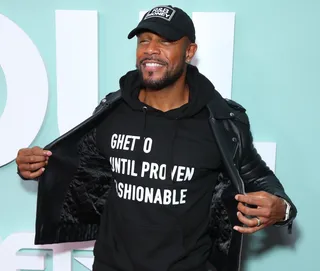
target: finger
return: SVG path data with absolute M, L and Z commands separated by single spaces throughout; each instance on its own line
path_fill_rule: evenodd
M 256 232 L 266 227 L 266 225 L 264 224 L 260 225 L 262 226 L 256 227 L 246 227 L 234 226 L 233 229 L 239 232 L 244 234 L 248 234 Z
M 266 197 L 260 196 L 256 196 L 248 194 L 244 195 L 238 194 L 240 195 L 236 195 L 235 199 L 240 202 L 246 203 L 250 205 L 262 206 L 266 206 L 268 203 L 268 199 Z
M 51 156 L 52 154 L 52 152 L 47 150 L 43 150 L 43 149 L 37 146 L 36 146 L 32 148 L 31 147 L 31 151 L 33 155 L 35 155 L 42 156 L 40 155 Z
M 32 151 L 31 148 L 23 148 L 18 151 L 18 155 L 16 156 L 19 156 L 32 155 Z
M 49 157 L 52 155 L 52 152 L 48 150 L 44 150 L 46 156 Z
M 266 208 L 251 208 L 247 206 L 240 202 L 238 205 L 238 209 L 242 214 L 250 216 L 265 216 L 266 210 Z
M 32 164 L 26 163 L 20 164 L 18 167 L 20 172 L 25 171 L 30 171 L 32 172 L 37 170 L 41 168 L 46 166 L 47 165 L 47 161 L 43 161 L 45 162 L 33 163 Z
M 254 192 L 249 192 L 245 194 L 248 195 L 253 196 L 266 197 L 268 194 L 270 194 L 264 191 L 258 191 Z M 240 193 L 239 195 L 241 195 Z
M 38 147 L 35 147 L 31 148 L 23 148 L 18 151 L 17 157 L 22 156 L 38 155 L 42 155 L 51 156 L 52 154 L 52 152 L 48 150 L 43 150 L 42 148 Z
M 32 155 L 28 156 L 22 156 L 17 158 L 17 162 L 18 166 L 20 164 L 36 163 L 43 162 L 47 160 L 46 157 L 47 156 L 41 155 L 42 156 L 36 155 Z
M 40 168 L 40 169 L 34 172 L 26 171 L 20 172 L 20 173 L 24 178 L 29 179 L 34 179 L 40 176 L 41 176 L 41 175 L 45 170 L 45 168 Z
M 257 225 L 257 219 L 254 218 L 250 219 L 244 216 L 241 212 L 237 212 L 237 216 L 240 222 L 247 226 L 252 227 L 256 227 Z
M 237 212 L 237 216 L 240 222 L 241 222 L 245 225 L 251 227 L 257 227 L 258 223 L 258 221 L 256 217 L 252 218 L 248 218 L 244 216 L 241 212 Z M 268 221 L 265 218 L 261 217 L 259 217 L 260 222 L 261 224 L 260 226 L 266 222 Z

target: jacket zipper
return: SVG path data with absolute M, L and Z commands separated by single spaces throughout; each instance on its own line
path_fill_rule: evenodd
M 243 234 L 241 234 L 241 237 L 240 248 L 238 262 L 238 269 L 236 270 L 240 271 L 241 269 L 241 262 L 242 256 L 243 242 Z

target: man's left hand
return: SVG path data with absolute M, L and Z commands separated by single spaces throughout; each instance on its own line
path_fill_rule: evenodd
M 286 205 L 283 199 L 263 191 L 259 191 L 245 194 L 246 195 L 240 194 L 236 195 L 236 200 L 239 201 L 238 206 L 238 210 L 237 214 L 239 221 L 243 223 L 244 227 L 236 226 L 233 228 L 241 233 L 253 233 L 266 227 L 274 224 L 283 220 L 285 216 Z M 252 208 L 248 206 L 245 206 L 245 204 L 256 206 L 256 208 Z M 252 218 L 245 217 L 246 215 L 252 217 Z

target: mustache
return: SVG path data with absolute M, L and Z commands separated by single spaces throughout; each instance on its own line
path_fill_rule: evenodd
M 164 61 L 160 59 L 150 57 L 147 57 L 143 58 L 141 61 L 140 59 L 139 65 L 141 65 L 144 63 L 142 62 L 149 61 L 154 61 L 158 63 L 163 65 L 167 65 L 168 64 Z

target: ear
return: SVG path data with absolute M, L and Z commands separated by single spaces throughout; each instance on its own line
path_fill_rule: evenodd
M 195 43 L 190 43 L 187 48 L 186 53 L 186 62 L 189 63 L 190 63 L 196 53 L 197 49 L 197 44 Z

